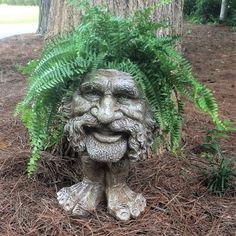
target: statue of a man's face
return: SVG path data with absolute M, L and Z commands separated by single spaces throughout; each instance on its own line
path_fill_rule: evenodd
M 132 77 L 126 73 L 113 70 L 103 70 L 101 69 L 96 72 L 95 77 L 91 78 L 89 76 L 83 80 L 77 92 L 76 91 L 70 104 L 70 118 L 65 127 L 66 133 L 71 144 L 76 151 L 81 152 L 86 151 L 91 159 L 102 162 L 117 162 L 127 154 L 131 158 L 138 159 L 146 155 L 147 150 L 152 140 L 152 131 L 154 127 L 154 122 L 144 100 L 140 91 Z

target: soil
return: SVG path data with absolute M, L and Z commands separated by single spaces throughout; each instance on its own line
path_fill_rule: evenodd
M 128 183 L 133 190 L 143 193 L 147 200 L 147 207 L 145 211 L 138 219 L 120 223 L 107 213 L 105 203 L 101 204 L 96 212 L 89 218 L 82 219 L 63 212 L 56 200 L 55 195 L 59 188 L 77 180 L 80 176 L 70 170 L 63 169 L 63 164 L 74 165 L 75 159 L 62 161 L 44 152 L 43 160 L 48 157 L 50 161 L 41 161 L 41 166 L 33 177 L 29 178 L 26 173 L 27 161 L 30 155 L 29 137 L 26 130 L 18 118 L 13 116 L 16 104 L 22 99 L 26 91 L 27 83 L 27 77 L 18 72 L 17 65 L 26 64 L 29 60 L 39 57 L 42 47 L 43 39 L 32 34 L 28 34 L 0 40 L 0 147 L 0 235 L 113 235 L 210 235 L 214 236 L 235 235 L 236 229 L 236 194 L 231 188 L 221 197 L 211 194 L 203 183 L 201 174 L 210 167 L 206 159 L 202 158 L 197 150 L 204 141 L 207 129 L 214 127 L 209 117 L 201 113 L 190 104 L 186 102 L 183 132 L 182 154 L 177 158 L 167 152 L 161 156 L 133 165 Z M 224 26 L 220 27 L 205 25 L 187 25 L 183 42 L 183 52 L 193 66 L 193 72 L 200 81 L 212 89 L 219 105 L 219 113 L 221 118 L 235 121 L 236 115 L 236 87 L 236 33 Z M 236 153 L 236 138 L 235 133 L 230 133 L 230 137 L 221 141 L 223 152 L 231 158 Z

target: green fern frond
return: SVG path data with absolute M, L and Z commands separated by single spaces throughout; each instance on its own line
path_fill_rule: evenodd
M 141 89 L 146 100 L 152 109 L 154 117 L 163 134 L 157 139 L 170 146 L 174 152 L 178 148 L 181 132 L 183 109 L 183 103 L 178 99 L 178 94 L 193 102 L 201 111 L 209 114 L 217 127 L 226 128 L 218 116 L 218 107 L 212 92 L 193 77 L 190 64 L 173 48 L 178 37 L 156 37 L 156 32 L 159 28 L 164 26 L 162 22 L 153 22 L 150 15 L 153 9 L 146 9 L 137 12 L 133 15 L 124 19 L 113 15 L 103 7 L 96 6 L 87 8 L 79 26 L 74 32 L 57 37 L 46 46 L 39 61 L 34 66 L 30 78 L 28 91 L 22 103 L 18 106 L 17 110 L 30 133 L 32 148 L 32 156 L 30 160 L 28 169 L 30 174 L 35 168 L 36 162 L 40 156 L 40 152 L 49 146 L 57 143 L 63 135 L 62 129 L 63 125 L 58 109 L 63 97 L 73 93 L 87 73 L 95 73 L 97 69 L 117 69 L 131 74 Z M 176 103 L 172 98 L 173 90 L 177 99 Z M 165 139 L 167 133 L 169 138 Z

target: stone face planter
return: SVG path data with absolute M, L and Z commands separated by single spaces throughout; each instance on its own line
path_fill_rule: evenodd
M 69 187 L 62 188 L 57 194 L 57 199 L 64 210 L 69 211 L 76 215 L 84 216 L 88 216 L 91 211 L 95 210 L 99 202 L 106 196 L 107 201 L 108 211 L 119 220 L 127 220 L 138 217 L 144 209 L 146 205 L 146 201 L 142 194 L 136 193 L 131 190 L 126 183 L 126 178 L 129 172 L 129 165 L 131 160 L 145 159 L 148 150 L 152 142 L 153 131 L 155 127 L 155 122 L 139 88 L 133 78 L 129 74 L 115 70 L 107 70 L 99 69 L 96 73 L 94 77 L 88 75 L 81 83 L 78 89 L 74 94 L 73 98 L 62 105 L 61 111 L 67 120 L 64 130 L 70 144 L 76 152 L 80 153 L 82 162 L 84 179 L 81 182 Z

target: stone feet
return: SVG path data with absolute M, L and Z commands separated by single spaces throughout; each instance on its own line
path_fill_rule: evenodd
M 57 200 L 64 210 L 70 212 L 75 215 L 83 216 L 84 217 L 89 216 L 90 213 L 95 210 L 98 204 L 103 200 L 104 194 L 104 188 L 101 184 L 92 182 L 89 180 L 83 180 L 83 181 L 70 187 L 66 187 L 61 189 L 57 194 Z M 109 187 L 106 189 L 107 205 L 109 213 L 119 220 L 127 221 L 131 218 L 137 218 L 144 210 L 146 206 L 146 200 L 142 194 L 136 193 L 131 190 L 126 184 Z
M 66 187 L 62 188 L 58 193 L 57 191 L 57 199 L 59 203 L 63 208 L 66 211 L 68 211 L 75 215 L 84 216 L 84 217 L 88 216 L 91 212 L 95 210 L 100 201 L 103 199 L 104 195 L 104 187 L 99 183 L 93 182 L 87 179 L 84 179 L 83 181 L 70 187 Z
M 136 218 L 141 214 L 139 213 L 143 212 L 146 206 L 146 200 L 143 196 L 142 194 L 139 194 L 132 191 L 126 184 L 121 184 L 123 185 L 112 186 L 111 188 L 107 188 L 106 191 L 107 198 L 108 204 L 108 210 L 113 216 L 119 220 L 121 220 L 125 221 L 130 219 L 131 218 Z

